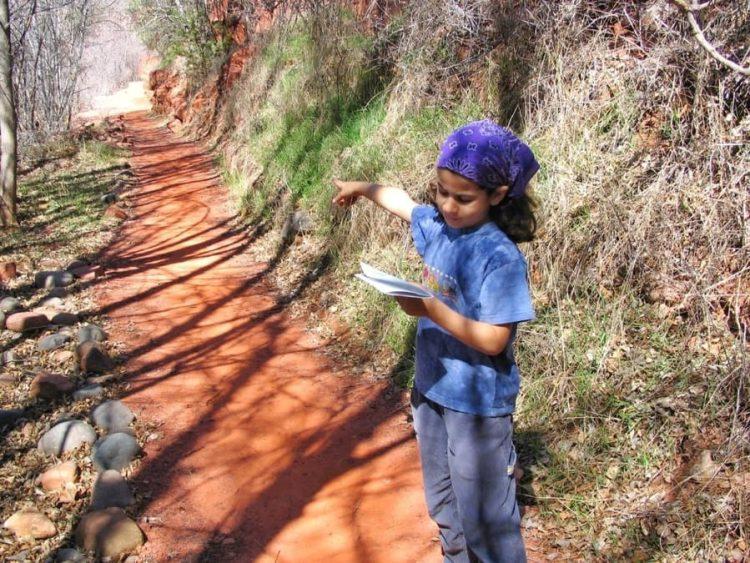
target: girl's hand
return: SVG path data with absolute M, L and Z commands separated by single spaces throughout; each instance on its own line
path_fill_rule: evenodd
M 419 317 L 428 316 L 428 311 L 425 303 L 426 299 L 417 298 L 395 297 L 399 305 L 406 314 Z
M 333 197 L 333 203 L 342 207 L 347 207 L 352 205 L 361 196 L 365 195 L 365 194 L 371 185 L 369 182 L 355 181 L 342 181 L 334 178 L 333 183 L 337 190 L 337 194 Z

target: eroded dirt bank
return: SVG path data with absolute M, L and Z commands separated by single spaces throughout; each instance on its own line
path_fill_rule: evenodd
M 128 114 L 125 125 L 132 136 L 132 167 L 140 183 L 132 198 L 132 214 L 106 257 L 110 278 L 99 294 L 100 309 L 114 321 L 114 338 L 127 343 L 129 358 L 126 367 L 131 386 L 125 400 L 145 422 L 158 425 L 158 438 L 146 444 L 146 455 L 134 480 L 135 490 L 146 498 L 140 514 L 149 540 L 141 555 L 156 561 L 171 559 L 182 561 L 393 562 L 440 561 L 439 548 L 424 507 L 416 445 L 405 416 L 403 395 L 382 382 L 373 383 L 354 379 L 318 352 L 325 345 L 285 315 L 263 278 L 273 264 L 253 263 L 246 253 L 254 234 L 233 227 L 224 189 L 208 155 L 198 145 L 181 140 L 142 113 Z

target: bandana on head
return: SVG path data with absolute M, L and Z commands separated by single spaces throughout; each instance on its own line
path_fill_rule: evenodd
M 454 131 L 443 144 L 436 164 L 437 168 L 444 168 L 471 180 L 487 190 L 493 190 L 502 185 L 509 185 L 508 197 L 515 198 L 522 196 L 531 178 L 538 171 L 539 166 L 530 148 L 508 130 L 489 120 L 484 120 L 467 124 Z

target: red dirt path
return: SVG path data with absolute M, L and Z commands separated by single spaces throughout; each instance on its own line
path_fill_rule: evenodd
M 113 339 L 126 342 L 130 358 L 125 366 L 131 385 L 125 400 L 144 422 L 160 424 L 160 439 L 149 442 L 133 487 L 146 498 L 141 511 L 148 540 L 140 556 L 155 561 L 395 562 L 440 561 L 439 547 L 432 539 L 436 531 L 426 515 L 415 443 L 405 415 L 403 396 L 384 383 L 370 383 L 337 371 L 319 351 L 323 345 L 278 307 L 263 274 L 274 265 L 252 263 L 245 253 L 253 234 L 232 227 L 225 194 L 209 157 L 198 145 L 181 140 L 140 112 L 126 117 L 127 132 L 133 135 L 133 168 L 140 183 L 133 197 L 134 218 L 124 223 L 120 236 L 107 252 L 108 278 L 98 296 L 102 312 L 113 320 Z

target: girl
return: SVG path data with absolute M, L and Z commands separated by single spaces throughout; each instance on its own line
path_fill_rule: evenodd
M 405 313 L 419 317 L 416 343 L 416 375 L 411 400 L 429 513 L 438 526 L 445 562 L 525 562 L 513 472 L 516 458 L 512 440 L 512 416 L 519 387 L 519 373 L 514 359 L 513 346 L 517 323 L 533 319 L 525 259 L 514 242 L 532 239 L 536 225 L 533 200 L 524 191 L 539 167 L 530 149 L 507 130 L 487 120 L 468 124 L 454 131 L 443 144 L 437 162 L 437 187 L 434 206 L 416 204 L 404 190 L 371 183 L 333 181 L 338 191 L 333 202 L 346 207 L 362 195 L 410 223 L 415 247 L 424 260 L 423 282 L 435 296 L 429 299 L 397 299 Z

